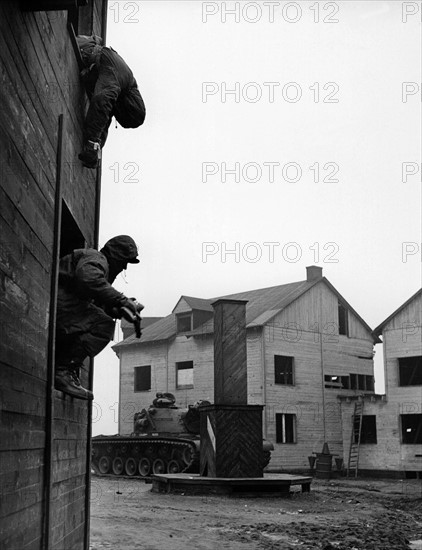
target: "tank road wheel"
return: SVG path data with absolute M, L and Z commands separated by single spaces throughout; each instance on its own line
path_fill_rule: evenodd
M 186 446 L 183 450 L 182 456 L 183 460 L 187 466 L 190 465 L 193 459 L 193 452 L 191 447 L 189 445 L 187 448 Z
M 165 463 L 162 459 L 158 458 L 153 462 L 152 470 L 154 474 L 161 474 L 165 473 L 166 470 Z
M 138 469 L 139 474 L 143 477 L 147 476 L 150 472 L 151 468 L 151 464 L 149 459 L 145 457 L 144 457 L 139 460 Z
M 131 457 L 130 457 L 126 460 L 125 465 L 125 471 L 127 475 L 131 476 L 135 475 L 135 474 L 137 470 L 137 464 L 135 459 Z
M 110 468 L 110 459 L 106 456 L 101 456 L 98 462 L 98 468 L 101 474 L 105 474 L 109 472 Z
M 119 475 L 123 473 L 124 467 L 123 461 L 121 457 L 115 457 L 112 464 L 112 470 L 115 475 Z
M 180 471 L 179 463 L 175 460 L 171 460 L 168 462 L 167 469 L 167 473 L 174 474 L 179 473 Z

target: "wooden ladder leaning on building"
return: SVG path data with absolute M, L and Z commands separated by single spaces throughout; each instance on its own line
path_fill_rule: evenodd
M 347 476 L 350 477 L 353 470 L 354 470 L 354 477 L 357 477 L 358 473 L 359 456 L 359 452 L 361 437 L 362 426 L 363 406 L 364 405 L 363 400 L 359 400 L 355 403 L 354 412 L 352 418 L 352 428 L 349 453 L 347 472 Z

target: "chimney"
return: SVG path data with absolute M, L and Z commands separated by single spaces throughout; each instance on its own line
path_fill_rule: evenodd
M 316 266 L 308 266 L 307 268 L 306 266 L 307 276 L 307 281 L 310 282 L 317 280 L 322 278 L 322 267 Z
M 246 339 L 246 301 L 225 299 L 221 299 L 211 304 L 214 309 L 214 401 L 215 405 L 225 404 L 247 405 L 247 362 Z

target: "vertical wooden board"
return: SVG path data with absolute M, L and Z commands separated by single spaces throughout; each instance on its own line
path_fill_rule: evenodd
M 216 427 L 216 417 L 215 410 L 208 406 L 206 410 L 202 409 L 200 411 L 200 436 L 201 440 L 200 447 L 200 471 L 201 475 L 209 477 L 217 477 L 216 454 L 216 443 L 215 439 Z

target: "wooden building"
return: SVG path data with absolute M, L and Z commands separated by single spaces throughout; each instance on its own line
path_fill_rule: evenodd
M 299 470 L 309 469 L 308 456 L 321 451 L 324 442 L 328 442 L 330 451 L 343 458 L 342 418 L 338 394 L 353 396 L 363 393 L 374 395 L 373 349 L 374 339 L 371 329 L 325 277 L 320 266 L 307 267 L 307 278 L 303 281 L 210 299 L 181 296 L 171 314 L 146 328 L 139 342 L 133 335 L 113 347 L 120 359 L 120 395 L 119 434 L 132 433 L 133 414 L 150 404 L 157 391 L 174 392 L 179 406 L 185 406 L 199 399 L 213 400 L 213 311 L 210 303 L 219 298 L 246 300 L 248 391 L 248 404 L 265 405 L 263 435 L 275 445 L 269 470 Z
M 410 298 L 374 330 L 374 335 L 382 337 L 384 356 L 385 386 L 386 395 L 379 399 L 363 398 L 361 414 L 363 420 L 360 439 L 358 472 L 364 474 L 400 477 L 421 477 L 422 471 L 422 288 Z M 354 412 L 355 401 L 348 399 L 342 399 L 342 407 L 345 445 L 348 449 L 352 440 L 351 433 L 351 417 Z
M 58 257 L 74 248 L 97 245 L 99 216 L 100 172 L 83 168 L 77 156 L 82 147 L 82 126 L 87 100 L 79 81 L 80 59 L 75 34 L 105 34 L 107 0 L 25 0 L 0 2 L 0 68 L 1 72 L 0 145 L 0 389 L 1 424 L 0 447 L 1 478 L 0 543 L 1 549 L 87 549 L 89 544 L 90 406 L 54 390 L 54 345 Z M 82 376 L 82 384 L 89 386 L 91 377 L 88 365 Z

